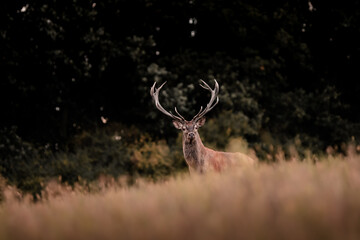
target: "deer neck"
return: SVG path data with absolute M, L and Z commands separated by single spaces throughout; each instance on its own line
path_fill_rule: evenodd
M 205 148 L 198 133 L 196 133 L 194 140 L 190 142 L 186 140 L 186 136 L 183 136 L 183 149 L 184 157 L 189 167 L 199 171 L 203 171 L 201 170 L 204 164 L 204 159 L 200 156 L 203 156 L 205 149 Z

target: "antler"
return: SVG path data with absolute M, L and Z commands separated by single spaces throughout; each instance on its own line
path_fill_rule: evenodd
M 219 85 L 216 80 L 217 79 L 214 79 L 215 83 L 215 85 L 214 89 L 211 89 L 211 88 L 207 83 L 202 80 L 201 79 L 202 84 L 200 84 L 200 86 L 207 90 L 209 90 L 211 93 L 211 97 L 209 102 L 204 110 L 203 111 L 203 107 L 201 105 L 200 111 L 195 115 L 191 121 L 196 121 L 203 117 L 207 112 L 211 111 L 214 107 L 219 101 L 219 97 L 217 96 L 219 91 Z M 216 101 L 214 104 L 214 100 L 216 99 Z
M 159 97 L 159 93 L 161 89 L 165 84 L 167 82 L 165 82 L 158 88 L 156 89 L 155 87 L 156 83 L 155 81 L 150 91 L 150 93 L 155 103 L 156 108 L 166 115 L 172 118 L 184 122 L 182 121 L 186 121 L 184 117 L 180 115 L 175 106 L 175 111 L 178 116 L 175 115 L 170 112 L 166 111 L 161 105 L 158 98 Z

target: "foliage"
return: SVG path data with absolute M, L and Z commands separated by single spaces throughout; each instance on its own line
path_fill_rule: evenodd
M 1 105 L 6 117 L 1 120 L 1 124 L 8 127 L 18 126 L 20 135 L 31 142 L 56 143 L 62 146 L 78 132 L 101 124 L 101 117 L 121 122 L 142 125 L 153 136 L 160 132 L 168 138 L 175 138 L 175 133 L 151 104 L 148 92 L 153 82 L 169 81 L 160 98 L 167 108 L 177 107 L 186 116 L 193 116 L 198 108 L 206 102 L 206 94 L 197 88 L 197 79 L 209 80 L 214 77 L 221 83 L 219 115 L 224 111 L 241 112 L 257 126 L 251 126 L 249 131 L 267 131 L 285 138 L 293 138 L 296 134 L 303 133 L 319 141 L 318 147 L 323 149 L 328 145 L 337 144 L 359 134 L 358 82 L 353 80 L 359 75 L 356 69 L 359 61 L 357 44 L 359 25 L 357 18 L 359 1 L 334 6 L 330 3 L 294 1 L 277 1 L 270 4 L 265 1 L 239 1 L 225 2 L 209 0 L 172 3 L 162 0 L 142 1 L 105 0 L 100 2 L 84 1 L 39 1 L 32 3 L 2 3 L 1 11 L 0 42 L 3 59 L 1 63 Z M 249 141 L 254 142 L 259 139 L 247 137 Z
M 250 120 L 248 117 L 241 112 L 235 113 L 229 111 L 221 113 L 216 119 L 211 119 L 204 125 L 200 131 L 200 134 L 204 140 L 206 142 L 223 150 L 228 143 L 230 138 L 245 136 L 255 137 L 258 135 L 259 129 L 256 129 L 260 126 L 259 122 L 256 122 L 255 119 Z
M 212 79 L 216 78 L 220 84 L 220 103 L 207 117 L 207 123 L 201 131 L 204 142 L 218 149 L 226 149 L 231 139 L 242 138 L 261 160 L 274 160 L 282 148 L 289 157 L 293 145 L 302 157 L 309 151 L 318 153 L 331 146 L 335 149 L 351 140 L 358 145 L 360 139 L 359 70 L 359 0 L 339 4 L 317 1 L 220 1 L 212 0 L 175 2 L 159 0 L 51 1 L 5 1 L 0 4 L 0 105 L 3 116 L 0 120 L 0 172 L 10 183 L 28 191 L 39 193 L 46 178 L 62 176 L 62 180 L 72 185 L 80 179 L 93 180 L 102 174 L 116 176 L 126 174 L 156 178 L 186 168 L 181 153 L 181 142 L 170 120 L 154 108 L 148 90 L 155 81 L 159 85 L 167 80 L 160 97 L 161 104 L 168 110 L 176 107 L 188 120 L 208 102 L 208 93 L 198 86 L 198 79 L 203 79 L 213 85 Z M 118 122 L 134 127 L 114 127 L 113 133 L 106 124 Z
M 39 192 L 42 188 L 41 184 L 44 180 L 46 173 L 46 163 L 44 158 L 47 154 L 41 152 L 31 144 L 24 141 L 16 134 L 16 128 L 13 127 L 9 129 L 5 128 L 0 133 L 0 174 L 7 179 L 10 184 L 16 185 L 24 191 Z
M 148 177 L 155 179 L 168 175 L 173 171 L 174 163 L 173 154 L 167 144 L 163 141 L 152 141 L 149 135 L 140 132 L 140 130 L 134 127 L 126 127 L 120 124 L 112 124 L 103 129 L 99 129 L 94 132 L 84 132 L 74 138 L 72 144 L 75 148 L 65 155 L 67 155 L 80 154 L 77 159 L 83 159 L 89 166 L 90 172 L 94 171 L 91 176 L 86 176 L 80 175 L 83 179 L 91 180 L 95 179 L 100 175 L 108 175 L 116 177 L 124 175 Z M 80 168 L 83 173 L 87 173 L 86 166 Z M 68 171 L 75 175 L 76 172 Z M 61 155 L 58 159 L 64 159 Z
M 76 183 L 83 181 L 90 183 L 102 176 L 111 176 L 116 178 L 122 176 L 126 176 L 130 177 L 129 181 L 133 181 L 139 177 L 148 178 L 154 180 L 159 180 L 171 174 L 176 170 L 178 171 L 184 168 L 181 149 L 170 147 L 163 141 L 152 141 L 148 135 L 141 133 L 136 127 L 125 127 L 124 125 L 114 124 L 102 129 L 98 129 L 92 132 L 85 131 L 75 136 L 69 145 L 67 151 L 60 150 L 54 152 L 48 150 L 42 152 L 31 144 L 24 141 L 16 134 L 16 129 L 5 130 L 1 133 L 0 144 L 0 173 L 10 184 L 14 185 L 23 191 L 32 193 L 39 198 L 45 182 L 51 179 L 60 177 L 61 181 L 72 186 Z

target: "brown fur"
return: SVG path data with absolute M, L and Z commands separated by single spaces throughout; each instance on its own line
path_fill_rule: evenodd
M 183 151 L 185 160 L 189 167 L 190 173 L 205 173 L 211 171 L 220 172 L 228 168 L 235 166 L 250 166 L 255 164 L 255 161 L 247 155 L 241 153 L 237 153 L 221 152 L 210 149 L 204 146 L 202 142 L 199 134 L 197 130 L 201 125 L 193 127 L 194 123 L 190 122 L 187 122 L 176 126 L 176 123 L 173 124 L 178 128 L 181 128 L 183 131 Z M 193 140 L 189 140 L 188 136 L 189 132 L 193 132 L 195 136 Z M 203 120 L 202 125 L 205 121 Z

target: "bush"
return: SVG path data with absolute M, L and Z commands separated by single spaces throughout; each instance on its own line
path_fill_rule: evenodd
M 99 128 L 94 131 L 84 131 L 73 138 L 68 147 L 68 151 L 57 152 L 52 160 L 52 176 L 61 176 L 63 181 L 72 185 L 80 179 L 87 181 L 92 181 L 97 179 L 101 176 L 112 176 L 116 178 L 123 176 L 128 176 L 131 178 L 144 177 L 153 180 L 161 179 L 162 177 L 167 176 L 184 167 L 180 145 L 178 147 L 172 146 L 171 149 L 164 140 L 160 140 L 154 141 L 147 133 L 143 133 L 136 127 L 128 127 L 121 124 L 112 124 L 101 128 Z
M 26 192 L 39 193 L 41 189 L 41 185 L 46 175 L 46 161 L 44 157 L 47 153 L 44 149 L 41 151 L 22 139 L 17 135 L 15 126 L 10 128 L 3 128 L 0 132 L 0 174 L 7 179 L 10 184 L 15 185 Z
M 31 144 L 24 141 L 16 134 L 16 128 L 6 129 L 2 129 L 0 140 L 0 173 L 9 183 L 14 185 L 23 191 L 32 193 L 35 198 L 39 198 L 45 182 L 51 179 L 60 179 L 71 186 L 80 181 L 88 183 L 97 179 L 101 176 L 111 176 L 117 178 L 121 176 L 130 176 L 129 184 L 136 178 L 141 177 L 153 180 L 157 180 L 174 172 L 178 169 L 184 167 L 180 146 L 170 148 L 164 140 L 154 141 L 146 133 L 142 133 L 138 128 L 125 126 L 120 124 L 115 124 L 91 131 L 84 131 L 74 137 L 65 149 L 52 152 L 43 147 L 36 148 Z

